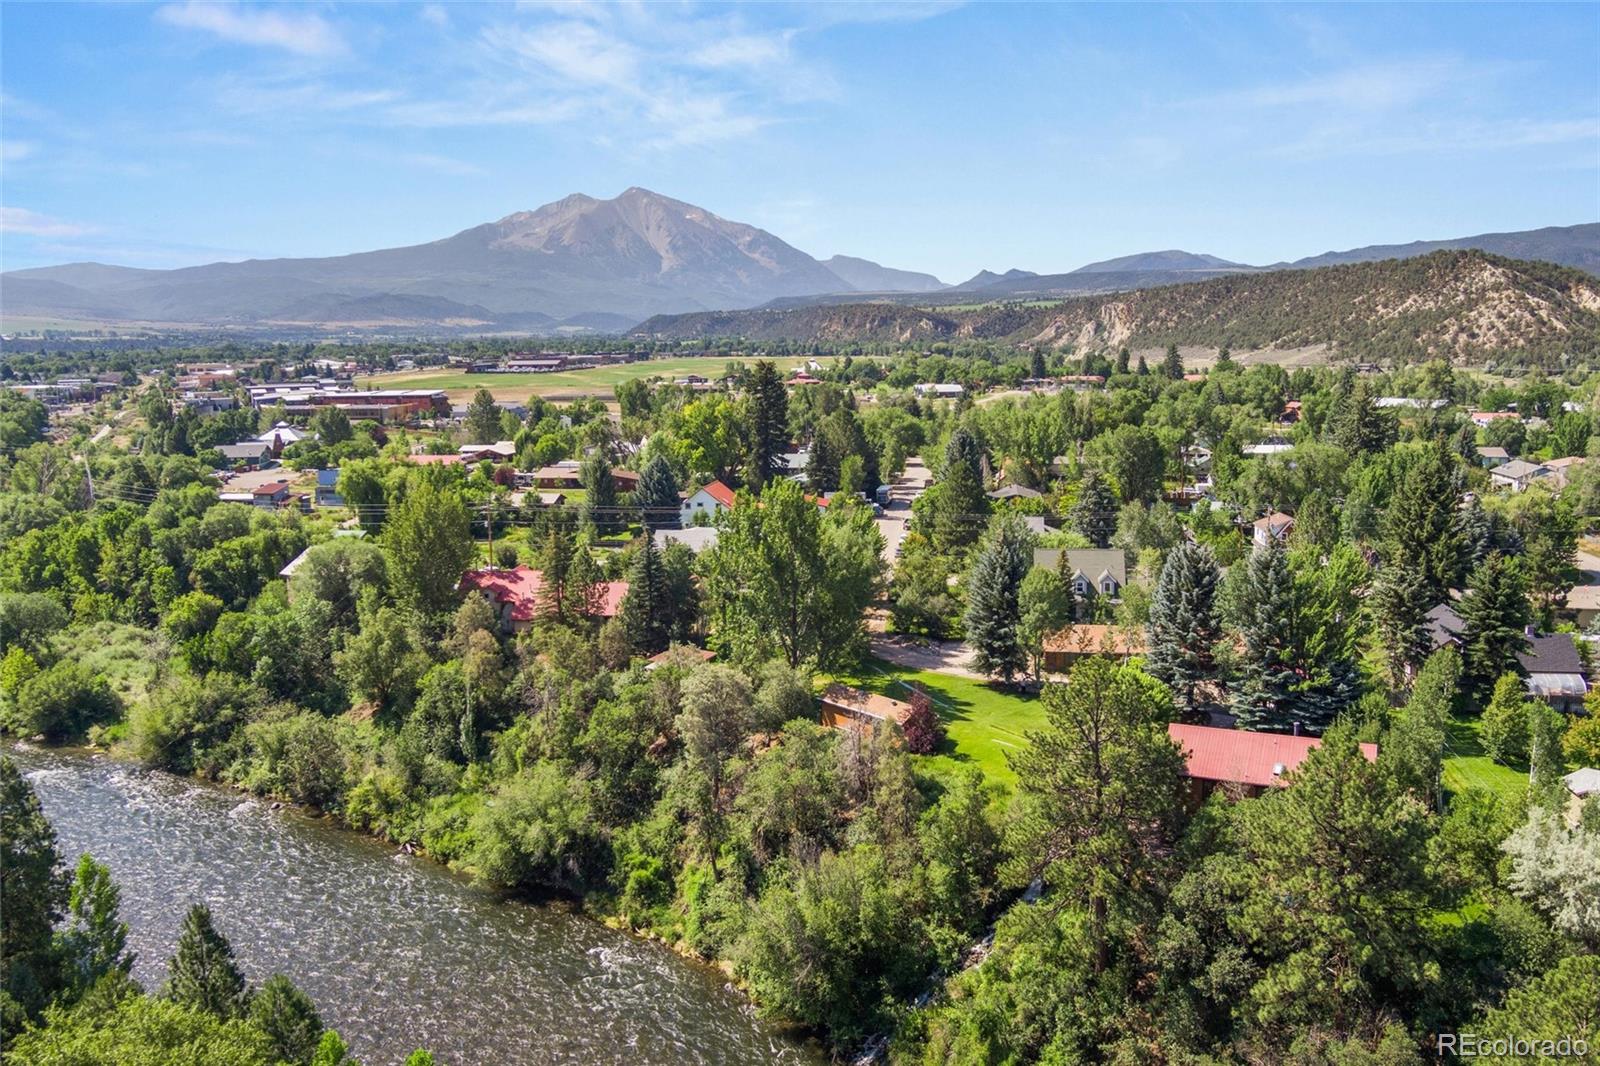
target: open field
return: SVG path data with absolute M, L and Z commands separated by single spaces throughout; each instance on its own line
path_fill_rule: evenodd
M 552 373 L 532 373 L 470 374 L 451 368 L 435 368 L 359 378 L 358 384 L 365 387 L 444 389 L 453 401 L 466 402 L 479 388 L 488 388 L 497 401 L 521 401 L 536 394 L 556 401 L 592 397 L 610 398 L 616 385 L 629 380 L 656 376 L 670 378 L 694 374 L 714 378 L 720 375 L 728 362 L 739 360 L 722 357 L 690 357 L 655 359 L 619 365 Z M 806 363 L 809 356 L 773 358 L 779 370 L 785 373 Z M 836 357 L 821 357 L 817 360 L 827 366 Z
M 1017 780 L 1005 756 L 1025 746 L 1025 734 L 1045 728 L 1043 704 L 1035 697 L 1008 691 L 987 683 L 946 674 L 904 669 L 874 657 L 867 659 L 863 672 L 855 675 L 835 675 L 837 680 L 899 699 L 907 698 L 906 682 L 913 682 L 928 691 L 946 730 L 946 742 L 940 754 L 930 759 L 955 765 L 976 766 L 991 782 L 1010 788 Z

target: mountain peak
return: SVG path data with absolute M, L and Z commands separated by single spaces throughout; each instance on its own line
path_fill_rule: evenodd
M 1142 271 L 1210 271 L 1255 269 L 1242 264 L 1228 261 L 1212 255 L 1170 249 L 1159 251 L 1139 253 L 1087 264 L 1071 272 L 1076 274 Z

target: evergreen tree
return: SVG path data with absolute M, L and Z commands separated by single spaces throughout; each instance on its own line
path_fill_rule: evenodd
M 1529 722 L 1527 691 L 1522 678 L 1515 673 L 1507 672 L 1496 681 L 1491 698 L 1481 717 L 1479 734 L 1486 754 L 1496 763 L 1506 764 L 1527 760 L 1529 752 Z
M 1434 442 L 1411 464 L 1396 490 L 1385 517 L 1383 558 L 1386 565 L 1396 565 L 1416 571 L 1420 575 L 1425 593 L 1424 611 L 1444 601 L 1460 569 L 1461 545 L 1456 516 L 1460 498 L 1459 473 L 1454 460 L 1440 442 Z
M 249 1019 L 267 1034 L 272 1043 L 275 1057 L 292 1066 L 310 1066 L 324 1032 L 324 1026 L 312 1000 L 288 978 L 282 975 L 273 975 L 267 979 L 251 999 L 248 1012 Z
M 1214 369 L 1219 370 L 1230 369 L 1236 366 L 1231 354 L 1231 350 L 1228 345 L 1224 344 L 1219 351 Z
M 1397 422 L 1378 408 L 1366 380 L 1357 380 L 1346 395 L 1331 421 L 1333 443 L 1353 456 L 1382 451 L 1394 443 L 1397 435 Z
M 41 810 L 36 794 L 9 757 L 0 754 L 0 900 L 0 999 L 8 998 L 30 1015 L 42 1008 L 59 983 L 60 969 L 51 932 L 67 900 L 68 888 L 57 850 L 55 832 Z M 11 1036 L 16 1021 L 8 1004 L 3 1014 L 5 1038 Z
M 1115 532 L 1118 514 L 1118 502 L 1110 487 L 1096 470 L 1090 469 L 1079 488 L 1078 496 L 1067 517 L 1072 528 L 1087 539 L 1095 548 L 1107 548 Z
M 928 536 L 938 550 L 945 553 L 967 546 L 979 539 L 991 502 L 985 493 L 982 475 L 983 460 L 981 447 L 974 436 L 964 428 L 957 428 L 947 444 L 944 467 L 939 480 L 913 504 L 919 530 Z
M 1120 375 L 1129 373 L 1131 356 L 1128 348 L 1124 346 L 1119 349 L 1114 368 L 1116 374 Z
M 354 432 L 347 414 L 341 406 L 331 404 L 319 408 L 309 421 L 309 427 L 317 436 L 319 443 L 329 447 L 352 439 Z
M 1181 380 L 1184 376 L 1184 365 L 1176 344 L 1170 344 L 1166 351 L 1162 367 L 1162 372 L 1165 377 L 1171 380 Z
M 562 594 L 563 613 L 568 620 L 587 620 L 595 615 L 604 577 L 593 555 L 592 545 L 586 534 L 575 542 L 571 559 Z
M 1444 751 L 1461 672 L 1461 657 L 1453 647 L 1446 646 L 1429 657 L 1417 674 L 1409 700 L 1398 713 L 1380 745 L 1380 765 L 1386 768 L 1399 788 L 1421 798 L 1430 809 L 1440 810 L 1443 800 L 1441 776 Z
M 1148 364 L 1145 357 L 1142 353 L 1138 358 L 1137 367 L 1137 374 L 1141 376 L 1146 376 L 1149 372 Z
M 964 426 L 957 426 L 946 443 L 943 476 L 949 478 L 956 467 L 964 467 L 970 472 L 972 480 L 981 485 L 984 479 L 986 458 L 983 444 L 973 432 Z
M 119 916 L 120 890 L 112 879 L 108 868 L 84 853 L 80 858 L 69 894 L 67 912 L 68 924 L 58 937 L 60 951 L 67 968 L 67 979 L 75 997 L 84 994 L 101 978 L 112 972 L 129 973 L 136 957 L 127 950 L 128 927 Z
M 666 580 L 661 558 L 652 538 L 647 536 L 629 571 L 629 587 L 620 609 L 624 630 L 634 650 L 645 655 L 652 655 L 666 649 L 671 628 L 672 614 L 666 596 Z
M 838 485 L 841 456 L 838 451 L 836 435 L 819 430 L 811 443 L 806 470 L 806 484 L 813 493 L 826 494 L 835 490 Z
M 638 487 L 633 494 L 633 503 L 639 510 L 641 524 L 647 530 L 677 528 L 680 518 L 680 486 L 670 463 L 662 455 L 656 455 L 644 467 L 640 474 Z
M 463 425 L 469 443 L 493 443 L 499 439 L 501 428 L 501 412 L 489 390 L 485 388 L 479 388 L 469 404 Z
M 750 458 L 745 480 L 752 489 L 759 492 L 770 478 L 782 473 L 782 456 L 788 449 L 788 396 L 775 364 L 769 360 L 760 360 L 755 363 L 749 387 L 749 412 Z
M 1215 600 L 1220 573 L 1209 548 L 1183 540 L 1169 552 L 1161 570 L 1151 605 L 1147 633 L 1148 652 L 1145 669 L 1172 689 L 1181 710 L 1192 716 L 1196 710 L 1196 685 L 1217 675 L 1213 648 L 1222 635 Z
M 1233 690 L 1233 709 L 1241 727 L 1252 730 L 1289 731 L 1295 722 L 1295 624 L 1297 611 L 1294 583 L 1284 546 L 1274 538 L 1249 554 L 1239 601 L 1238 632 L 1244 646 L 1240 664 L 1240 673 Z
M 1470 697 L 1480 703 L 1485 700 L 1501 674 L 1518 669 L 1517 654 L 1527 648 L 1525 629 L 1531 619 L 1520 570 L 1515 563 L 1496 552 L 1473 570 L 1468 582 L 1468 588 L 1457 609 L 1464 624 L 1461 639 L 1463 662 L 1463 689 Z
M 1000 519 L 977 555 L 968 582 L 968 606 L 965 616 L 967 641 L 973 648 L 974 668 L 981 673 L 997 676 L 1008 685 L 1027 668 L 1027 654 L 1022 637 L 1019 598 L 1022 583 L 1031 566 L 1031 537 L 1020 517 L 1013 514 Z
M 1046 377 L 1048 372 L 1045 356 L 1043 350 L 1035 349 L 1030 355 L 1030 376 L 1035 379 L 1041 379 Z
M 612 457 L 607 447 L 597 447 L 583 462 L 580 471 L 580 479 L 585 489 L 584 514 L 586 524 L 600 536 L 609 536 L 624 530 L 625 524 L 615 479 L 612 470 Z
M 248 999 L 244 978 L 234 963 L 232 947 L 215 927 L 208 907 L 196 903 L 187 914 L 182 925 L 175 955 L 168 962 L 169 976 L 164 990 L 167 998 L 226 1019 L 240 1016 L 246 1008 Z
M 562 619 L 566 618 L 567 606 L 565 600 L 566 588 L 576 549 L 570 513 L 563 508 L 554 508 L 547 514 L 545 533 L 539 560 L 543 579 L 539 611 L 547 616 Z
M 1391 682 L 1398 688 L 1409 684 L 1412 673 L 1432 651 L 1433 641 L 1427 622 L 1427 588 L 1421 571 L 1395 562 L 1380 568 L 1367 603 L 1380 639 L 1380 644 Z

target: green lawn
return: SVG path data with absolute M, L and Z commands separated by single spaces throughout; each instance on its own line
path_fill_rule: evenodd
M 523 401 L 533 394 L 571 398 L 594 396 L 610 399 L 615 385 L 628 380 L 654 376 L 671 378 L 695 374 L 714 380 L 722 374 L 727 363 L 736 360 L 721 356 L 704 357 L 674 357 L 564 372 L 499 374 L 470 374 L 449 368 L 435 368 L 360 378 L 359 385 L 381 388 L 421 388 L 446 390 L 454 401 L 463 402 L 480 388 L 488 388 L 497 400 Z M 804 364 L 810 356 L 773 358 L 779 370 L 785 372 Z M 825 366 L 834 361 L 834 357 L 817 357 Z
M 904 682 L 914 682 L 928 691 L 946 728 L 946 742 L 939 755 L 928 757 L 934 772 L 963 765 L 977 767 L 991 781 L 1009 788 L 1017 781 L 1005 755 L 1026 745 L 1024 734 L 1044 728 L 1044 712 L 1039 700 L 971 679 L 932 672 L 905 669 L 876 658 L 869 658 L 860 673 L 833 675 L 836 680 L 904 700 L 908 694 Z
M 1447 756 L 1443 763 L 1443 779 L 1445 788 L 1451 792 L 1460 792 L 1470 788 L 1480 789 L 1495 793 L 1503 799 L 1514 802 L 1519 800 L 1527 787 L 1527 770 L 1497 764 L 1486 755 L 1479 736 L 1481 719 L 1475 718 L 1453 718 L 1447 738 Z

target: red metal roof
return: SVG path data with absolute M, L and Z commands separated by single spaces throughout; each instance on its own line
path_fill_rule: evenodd
M 1189 777 L 1196 779 L 1263 787 L 1282 786 L 1284 776 L 1293 771 L 1321 742 L 1319 738 L 1247 731 L 1177 723 L 1168 726 L 1170 736 L 1183 748 Z M 1377 744 L 1363 743 L 1359 747 L 1370 763 L 1377 761 Z
M 735 505 L 736 499 L 734 491 L 719 480 L 715 480 L 703 486 L 703 490 L 718 503 L 725 507 L 731 508 Z
M 516 621 L 532 621 L 539 609 L 544 588 L 542 572 L 523 565 L 511 569 L 493 568 L 467 571 L 463 576 L 459 588 L 480 590 L 496 603 L 512 604 L 512 618 Z M 603 582 L 596 586 L 596 601 L 589 613 L 605 618 L 616 617 L 629 586 L 625 581 Z

